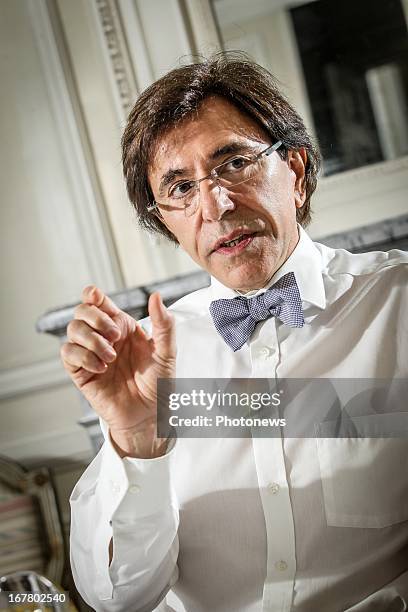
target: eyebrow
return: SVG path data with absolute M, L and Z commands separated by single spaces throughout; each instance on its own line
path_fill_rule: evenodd
M 241 141 L 233 141 L 217 148 L 209 155 L 209 160 L 216 161 L 228 154 L 243 153 L 253 152 L 254 148 L 251 146 Z M 188 175 L 188 168 L 171 168 L 162 175 L 159 187 L 159 193 L 162 194 L 165 187 L 170 184 L 175 177 Z
M 253 152 L 254 147 L 240 141 L 233 141 L 221 147 L 218 147 L 210 156 L 211 161 L 215 161 L 227 154 Z

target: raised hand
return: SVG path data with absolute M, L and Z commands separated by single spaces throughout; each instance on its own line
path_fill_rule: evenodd
M 82 303 L 76 307 L 74 317 L 67 327 L 67 341 L 61 348 L 61 358 L 74 383 L 83 394 L 94 409 L 108 424 L 113 442 L 121 455 L 148 457 L 158 456 L 165 451 L 166 441 L 156 438 L 156 421 L 157 399 L 156 386 L 157 378 L 175 377 L 176 350 L 174 320 L 163 304 L 158 292 L 150 296 L 148 307 L 152 325 L 152 336 L 148 337 L 136 320 L 118 308 L 111 299 L 95 286 L 89 286 L 83 290 Z

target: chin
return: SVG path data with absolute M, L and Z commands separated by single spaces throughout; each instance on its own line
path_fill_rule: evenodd
M 222 283 L 235 290 L 246 291 L 250 291 L 255 289 L 259 289 L 265 286 L 269 280 L 270 277 L 263 275 L 259 275 L 252 273 L 253 274 L 238 275 L 231 275 Z
M 242 266 L 241 270 L 237 270 L 237 275 L 231 275 L 236 283 L 240 283 L 241 287 L 250 290 L 263 287 L 270 279 L 273 273 L 270 269 L 267 270 L 265 266 L 254 265 L 251 261 L 252 265 Z

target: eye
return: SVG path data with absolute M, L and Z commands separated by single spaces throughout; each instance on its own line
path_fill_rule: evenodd
M 183 181 L 172 186 L 168 193 L 168 197 L 175 198 L 182 198 L 188 195 L 193 191 L 194 185 L 194 181 Z
M 246 157 L 241 156 L 237 156 L 229 160 L 222 165 L 222 171 L 225 172 L 234 172 L 239 171 L 245 168 L 250 162 Z

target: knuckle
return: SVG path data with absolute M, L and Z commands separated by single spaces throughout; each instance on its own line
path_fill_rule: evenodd
M 109 343 L 118 339 L 118 334 L 121 334 L 119 326 L 109 317 L 103 320 L 103 324 L 104 336 Z
M 83 361 L 85 368 L 88 367 L 94 367 L 97 360 L 93 353 L 89 351 L 86 351 L 85 355 L 84 353 Z
M 73 327 L 73 320 L 71 320 L 67 325 L 66 334 L 67 332 L 67 336 L 69 339 L 72 335 Z
M 81 326 L 81 324 L 79 320 L 77 319 L 73 319 L 68 323 L 67 328 L 67 333 L 68 337 L 72 336 L 74 334 L 78 331 Z
M 102 338 L 99 334 L 95 332 L 91 332 L 90 336 L 89 334 L 89 339 L 87 343 L 87 347 L 88 347 L 90 351 L 95 351 L 93 352 L 98 353 L 105 349 L 105 347 L 104 342 Z
M 117 327 L 116 325 L 111 318 L 107 316 L 100 319 L 100 325 L 104 332 L 110 332 L 112 329 Z
M 67 343 L 65 343 L 61 346 L 60 351 L 60 356 L 63 361 L 66 359 L 69 353 L 69 344 Z
M 98 350 L 98 352 L 105 352 L 110 350 L 110 346 L 107 340 L 100 336 L 98 336 L 96 343 L 96 350 Z
M 83 309 L 84 304 L 80 304 L 76 306 L 74 310 L 74 318 L 78 318 L 82 315 Z
M 107 315 L 101 310 L 97 307 L 96 306 L 92 306 L 93 311 L 94 309 L 95 322 L 99 328 L 100 327 L 103 326 L 109 319 L 108 315 Z
M 163 321 L 162 325 L 162 329 L 165 333 L 169 333 L 173 331 L 174 327 L 175 320 L 173 315 L 170 315 L 166 321 Z

